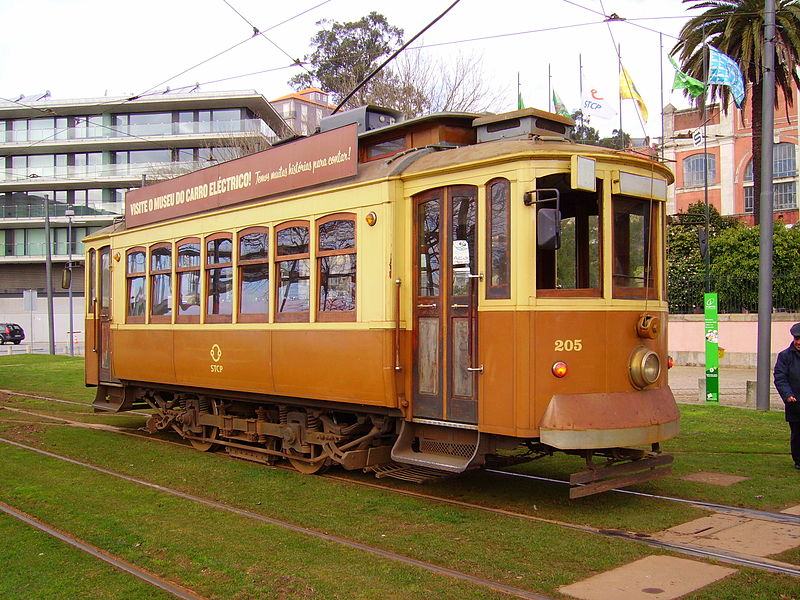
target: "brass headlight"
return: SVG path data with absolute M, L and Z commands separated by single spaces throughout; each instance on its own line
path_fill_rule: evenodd
M 641 389 L 653 384 L 658 380 L 661 370 L 661 361 L 658 354 L 644 346 L 637 346 L 633 351 L 630 359 L 629 370 L 632 383 L 638 388 Z

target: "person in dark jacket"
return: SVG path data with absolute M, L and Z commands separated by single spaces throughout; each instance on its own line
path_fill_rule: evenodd
M 774 368 L 774 384 L 785 405 L 785 419 L 789 424 L 791 433 L 790 440 L 791 453 L 796 469 L 800 469 L 800 402 L 797 398 L 800 398 L 800 323 L 796 323 L 790 329 L 793 340 L 789 347 L 779 353 Z

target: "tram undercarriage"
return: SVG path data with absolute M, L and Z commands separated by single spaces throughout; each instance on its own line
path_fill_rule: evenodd
M 270 465 L 285 459 L 298 471 L 305 474 L 322 473 L 335 464 L 349 470 L 361 469 L 379 478 L 390 477 L 419 483 L 486 466 L 509 466 L 562 452 L 579 456 L 585 460 L 585 470 L 570 475 L 570 498 L 577 498 L 665 476 L 671 472 L 672 456 L 661 454 L 659 444 L 653 443 L 650 451 L 628 448 L 584 449 L 558 449 L 535 440 L 528 441 L 440 426 L 412 424 L 389 412 L 380 414 L 366 406 L 363 412 L 310 402 L 304 406 L 290 401 L 299 399 L 278 397 L 257 401 L 177 390 L 156 389 L 125 386 L 99 386 L 94 408 L 100 411 L 123 411 L 139 408 L 153 408 L 144 428 L 151 433 L 172 429 L 199 451 L 209 451 L 223 448 L 232 457 Z

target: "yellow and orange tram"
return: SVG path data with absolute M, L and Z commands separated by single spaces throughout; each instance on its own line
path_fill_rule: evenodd
M 567 138 L 572 120 L 531 108 L 499 115 L 448 113 L 401 121 L 394 112 L 368 106 L 326 119 L 318 134 L 127 193 L 125 220 L 87 238 L 86 384 L 97 387 L 97 410 L 155 409 L 147 424 L 149 430 L 173 429 L 202 451 L 219 446 L 234 456 L 267 463 L 286 458 L 301 472 L 314 473 L 332 464 L 410 479 L 464 471 L 521 447 L 530 459 L 562 450 L 584 458 L 583 472 L 573 475 L 573 497 L 667 474 L 671 457 L 660 454 L 659 443 L 678 434 L 679 415 L 666 376 L 665 201 L 672 175 L 666 167 L 641 155 L 576 144 Z

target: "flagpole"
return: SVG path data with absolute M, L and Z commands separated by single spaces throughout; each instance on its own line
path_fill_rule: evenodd
M 548 63 L 548 111 L 552 113 L 552 108 L 551 87 L 551 65 L 552 64 Z
M 620 88 L 619 92 L 619 128 L 620 146 L 620 150 L 624 149 L 624 138 L 622 124 L 623 117 L 622 114 L 622 93 Z M 618 46 L 618 81 L 621 77 L 622 72 L 621 57 L 621 43 Z

